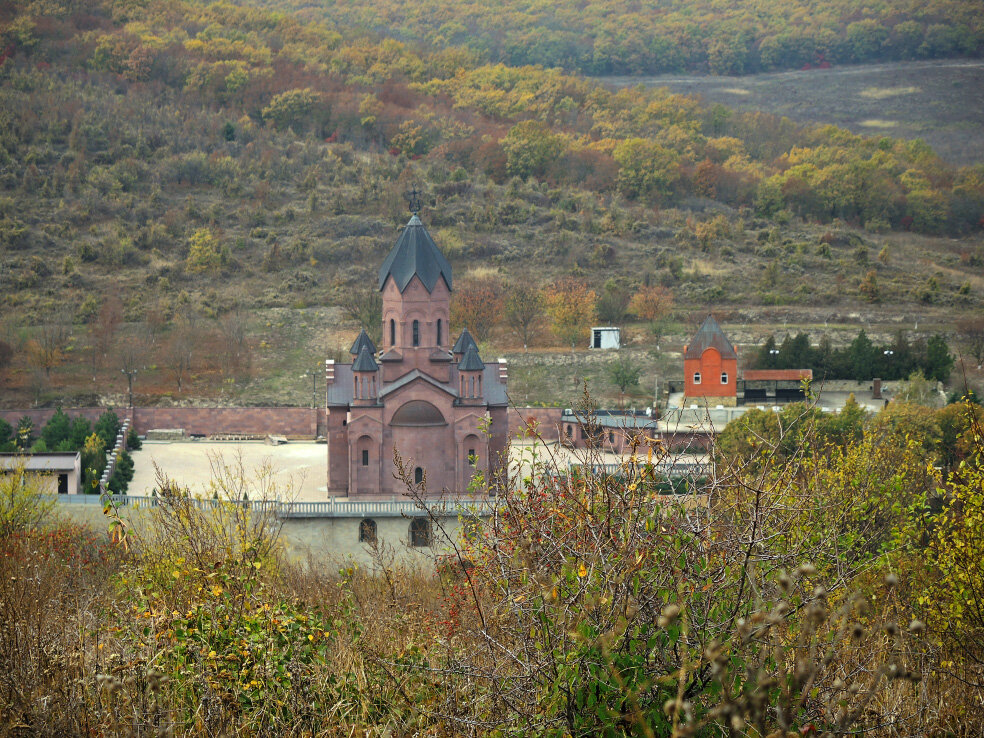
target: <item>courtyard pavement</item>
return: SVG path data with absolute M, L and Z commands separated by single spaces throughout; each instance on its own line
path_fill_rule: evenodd
M 280 498 L 306 502 L 327 500 L 327 444 L 295 441 L 276 446 L 257 441 L 241 442 L 178 441 L 174 442 L 145 441 L 141 449 L 132 452 L 135 470 L 127 493 L 134 495 L 149 495 L 156 485 L 155 463 L 165 475 L 197 495 L 209 496 L 208 483 L 212 476 L 212 461 L 219 458 L 227 465 L 240 463 L 248 476 L 255 475 L 256 470 L 268 463 Z M 542 460 L 546 454 L 554 455 L 552 465 L 559 470 L 565 469 L 569 461 L 582 461 L 584 452 L 573 452 L 553 442 L 537 453 Z M 518 464 L 523 475 L 529 473 L 529 445 L 514 443 L 511 449 L 512 464 Z M 616 463 L 621 459 L 610 453 L 595 456 L 595 462 Z

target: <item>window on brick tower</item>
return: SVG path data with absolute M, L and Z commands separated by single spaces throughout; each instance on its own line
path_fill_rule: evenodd
M 700 384 L 701 382 L 701 373 L 699 372 L 695 372 L 693 376 L 693 383 L 696 384 Z
M 728 384 L 728 373 L 726 372 L 722 372 L 721 375 L 721 384 Z
M 439 347 L 442 343 L 442 320 L 438 318 L 436 326 L 436 343 Z
M 414 471 L 414 480 L 415 484 L 421 484 L 423 481 L 423 471 L 421 467 L 416 467 Z
M 365 448 L 361 453 L 361 462 L 362 466 L 369 466 L 369 451 Z
M 415 348 L 420 345 L 420 326 L 418 320 L 414 320 L 412 323 L 412 344 Z
M 477 462 L 477 457 L 474 448 L 468 449 L 468 454 L 467 458 L 469 463 L 474 467 Z
M 391 319 L 390 322 L 390 343 L 391 347 L 396 345 L 396 327 L 395 320 Z

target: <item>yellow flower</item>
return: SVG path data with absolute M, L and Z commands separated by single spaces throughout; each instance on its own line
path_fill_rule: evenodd
M 587 570 L 585 564 L 582 562 L 579 566 L 578 573 L 578 577 L 583 578 L 587 576 Z

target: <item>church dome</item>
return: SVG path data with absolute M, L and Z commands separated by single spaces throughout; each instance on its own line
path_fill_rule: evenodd
M 450 264 L 438 248 L 418 216 L 414 214 L 404 229 L 395 245 L 386 258 L 379 271 L 379 289 L 382 290 L 388 277 L 393 277 L 398 289 L 403 292 L 414 276 L 418 277 L 428 292 L 432 292 L 439 278 L 443 278 L 449 291 L 452 289 L 452 272 Z

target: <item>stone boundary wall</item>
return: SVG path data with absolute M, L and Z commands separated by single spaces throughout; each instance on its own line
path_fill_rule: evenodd
M 64 412 L 72 418 L 82 415 L 94 423 L 105 410 L 114 410 L 121 420 L 131 419 L 133 428 L 140 434 L 145 434 L 148 430 L 164 428 L 181 428 L 188 434 L 203 435 L 228 434 L 277 435 L 300 438 L 312 438 L 324 432 L 324 411 L 309 408 L 281 407 L 165 408 L 148 407 L 126 408 L 76 408 L 64 407 Z M 30 417 L 37 431 L 41 429 L 55 412 L 54 408 L 36 409 L 0 410 L 0 417 L 14 427 L 23 416 Z
M 263 407 L 195 408 L 152 408 L 134 408 L 134 428 L 142 434 L 151 429 L 182 428 L 188 434 L 202 435 L 231 434 L 258 435 L 274 435 L 313 438 L 324 430 L 324 411 L 310 408 L 283 407 L 279 408 Z
M 510 440 L 516 439 L 517 435 L 531 424 L 535 424 L 537 432 L 544 441 L 558 441 L 560 437 L 560 428 L 563 408 L 524 407 L 510 407 L 508 411 L 509 431 Z
M 227 434 L 276 435 L 301 438 L 310 438 L 324 434 L 325 420 L 323 409 L 288 407 L 161 408 L 156 407 L 116 408 L 85 407 L 81 408 L 64 407 L 64 411 L 71 418 L 82 416 L 94 423 L 105 410 L 114 410 L 121 420 L 131 419 L 131 426 L 141 435 L 152 429 L 183 429 L 186 434 L 205 435 Z M 539 435 L 546 441 L 558 441 L 562 412 L 561 408 L 525 407 L 509 407 L 508 412 L 510 440 L 531 422 L 537 422 Z M 0 417 L 15 428 L 21 417 L 30 417 L 37 431 L 41 429 L 55 412 L 54 408 L 0 410 Z
M 15 430 L 20 419 L 26 416 L 32 420 L 36 436 L 55 413 L 55 408 L 32 409 L 0 410 L 0 418 L 6 421 Z M 63 409 L 68 416 L 73 419 L 79 416 L 83 416 L 94 424 L 106 410 L 114 410 L 122 421 L 128 414 L 126 409 L 116 408 L 72 408 L 64 407 Z

